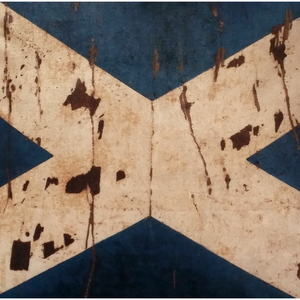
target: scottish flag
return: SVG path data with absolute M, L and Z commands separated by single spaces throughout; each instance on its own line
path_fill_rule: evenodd
M 2 68 L 2 87 L 0 91 L 0 230 L 1 244 L 0 267 L 0 297 L 300 297 L 300 135 L 299 121 L 300 117 L 300 3 L 178 3 L 112 3 L 108 2 L 26 3 L 11 2 L 0 6 L 0 18 L 3 28 L 0 34 L 0 64 Z

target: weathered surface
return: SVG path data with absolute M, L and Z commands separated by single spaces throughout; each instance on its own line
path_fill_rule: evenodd
M 8 179 L 8 185 L 0 188 L 1 223 L 0 292 L 7 290 L 91 247 L 93 260 L 87 283 L 93 275 L 95 267 L 95 243 L 115 234 L 144 218 L 151 216 L 248 272 L 294 296 L 300 296 L 298 264 L 300 260 L 298 251 L 299 237 L 299 191 L 269 175 L 247 161 L 249 157 L 291 130 L 291 125 L 300 120 L 299 107 L 300 92 L 298 88 L 300 48 L 295 46 L 299 44 L 300 20 L 294 21 L 292 30 L 290 13 L 286 14 L 285 25 L 273 29 L 273 33 L 225 60 L 225 49 L 221 46 L 215 56 L 216 66 L 163 96 L 157 101 L 151 102 L 95 65 L 102 53 L 91 40 L 89 61 L 1 4 L 0 19 L 4 20 L 4 32 L 1 36 L 0 59 L 4 67 L 0 106 L 0 116 L 32 140 L 54 155 L 51 159 L 13 180 Z M 149 60 L 150 76 L 156 78 L 163 72 L 160 50 L 155 50 Z M 172 270 L 170 278 L 174 288 L 180 285 L 176 270 Z M 221 14 L 214 5 L 211 11 L 214 19 Z M 80 14 L 81 6 L 77 3 L 72 8 L 76 14 Z M 282 116 L 289 116 L 290 123 Z M 184 70 L 183 61 L 179 69 Z

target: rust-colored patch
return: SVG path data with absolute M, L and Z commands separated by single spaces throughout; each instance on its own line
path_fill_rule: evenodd
M 26 191 L 30 182 L 29 181 L 28 179 L 24 184 L 22 190 L 25 191 Z
M 159 55 L 157 51 L 158 50 L 154 50 L 152 65 L 153 74 L 156 76 L 157 76 L 160 69 L 159 59 Z
M 252 127 L 251 125 L 247 125 L 246 127 L 241 130 L 237 133 L 231 136 L 230 138 L 232 141 L 233 145 L 233 149 L 235 149 L 239 150 L 243 147 L 249 145 L 250 141 L 250 132 L 252 131 Z
M 224 67 L 225 51 L 225 49 L 226 48 L 222 47 L 218 49 L 217 52 L 215 56 L 215 64 L 216 64 L 214 72 L 214 82 L 218 81 L 217 80 L 218 75 L 220 67 Z
M 84 190 L 86 190 L 88 186 L 89 187 L 91 195 L 93 196 L 99 194 L 100 190 L 100 181 L 101 167 L 92 166 L 91 170 L 87 173 L 85 174 L 81 174 L 77 176 L 73 177 L 67 182 L 66 189 L 65 188 L 66 193 L 80 193 Z
M 99 134 L 98 139 L 101 139 L 102 137 L 104 126 L 104 120 L 100 120 L 98 124 L 98 129 L 97 133 Z
M 300 278 L 300 262 L 298 265 L 297 276 L 299 280 Z
M 245 59 L 244 55 L 241 55 L 237 58 L 235 58 L 228 63 L 227 68 L 235 67 L 235 68 L 239 67 L 243 64 L 245 63 Z
M 283 113 L 279 110 L 278 112 L 274 114 L 275 130 L 276 133 L 278 131 L 281 124 L 284 118 Z
M 92 96 L 90 96 L 86 93 L 86 89 L 85 82 L 81 82 L 80 78 L 79 80 L 78 78 L 75 89 L 67 98 L 63 105 L 66 106 L 70 103 L 72 110 L 75 110 L 84 107 L 84 108 L 88 108 L 90 112 L 90 116 L 92 117 L 95 113 L 98 107 L 100 102 L 100 98 L 97 98 L 97 99 Z
M 54 177 L 52 178 L 48 177 L 46 182 L 45 189 L 46 190 L 50 185 L 51 184 L 58 185 L 58 178 Z
M 259 125 L 254 127 L 253 128 L 253 135 L 258 136 L 260 126 Z
M 125 179 L 126 175 L 124 171 L 120 170 L 116 173 L 116 181 L 118 181 L 124 179 Z
M 41 139 L 42 138 L 38 137 L 36 139 L 37 144 L 40 146 L 41 144 Z
M 42 59 L 40 57 L 38 52 L 37 51 L 35 52 L 36 56 L 36 67 L 35 67 L 37 71 L 35 80 L 36 86 L 36 90 L 35 95 L 37 98 L 39 110 L 40 117 L 42 115 L 43 111 L 41 105 L 40 92 L 41 94 L 41 88 L 39 80 L 40 68 L 42 63 Z
M 220 141 L 221 150 L 223 151 L 225 149 L 226 143 L 224 139 L 222 137 L 221 143 Z
M 260 111 L 260 105 L 259 103 L 256 89 L 255 84 L 253 84 L 252 91 L 252 92 L 254 99 L 254 103 L 258 112 Z
M 35 241 L 39 239 L 41 235 L 41 234 L 44 230 L 44 227 L 41 226 L 40 223 L 36 225 L 35 231 L 33 237 L 33 241 Z
M 225 178 L 226 188 L 229 189 L 229 185 L 231 180 L 230 176 L 227 174 L 226 174 Z
M 19 240 L 14 240 L 16 241 L 13 241 L 11 257 L 10 264 L 10 270 L 19 271 L 24 270 L 28 271 L 29 267 L 30 254 L 31 242 L 23 242 Z
M 50 241 L 43 244 L 43 249 L 44 259 L 52 255 L 64 247 L 62 246 L 58 248 L 55 248 L 54 245 L 54 241 Z
M 66 247 L 67 246 L 71 245 L 74 241 L 74 239 L 70 236 L 72 235 L 66 234 L 63 235 L 64 239 L 64 243 Z

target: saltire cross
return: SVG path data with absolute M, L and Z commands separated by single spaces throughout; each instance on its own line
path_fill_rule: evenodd
M 0 5 L 0 19 L 3 23 L 0 60 L 3 70 L 3 86 L 0 92 L 0 151 L 1 239 L 0 290 L 2 297 L 285 297 L 300 296 L 299 207 L 299 107 L 300 7 L 299 3 L 11 3 Z

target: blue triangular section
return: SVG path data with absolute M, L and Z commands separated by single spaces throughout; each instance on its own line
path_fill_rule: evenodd
M 248 158 L 247 160 L 251 163 L 254 164 L 266 172 L 296 189 L 300 192 L 300 168 L 297 166 L 300 166 L 300 150 L 298 150 L 293 129 L 272 143 Z M 300 140 L 300 128 L 299 124 L 296 128 L 296 132 L 299 140 Z
M 270 33 L 272 26 L 284 23 L 285 10 L 292 9 L 294 19 L 300 17 L 300 3 L 277 2 L 273 3 L 240 3 L 236 2 L 230 3 L 221 2 L 214 4 L 219 16 L 213 16 L 210 3 L 170 3 L 140 3 L 136 2 L 128 3 L 115 3 L 111 2 L 97 3 L 83 2 L 76 6 L 72 3 L 52 2 L 32 3 L 20 2 L 9 2 L 8 6 L 61 41 L 84 57 L 89 58 L 89 50 L 92 44 L 91 39 L 94 38 L 99 53 L 96 64 L 121 81 L 151 100 L 155 99 L 176 88 L 215 65 L 215 54 L 220 47 L 226 47 L 226 58 L 236 53 Z M 152 66 L 154 50 L 158 51 L 160 68 L 156 77 L 153 73 Z M 220 30 L 220 21 L 224 24 Z M 266 56 L 270 52 L 266 48 Z
M 51 154 L 30 140 L 4 120 L 0 117 L 0 182 L 0 186 L 7 184 L 9 180 L 12 180 L 33 168 L 47 160 L 53 156 Z
M 272 297 L 290 297 L 290 296 L 235 266 L 182 235 L 152 218 L 143 220 L 118 234 L 96 244 L 97 258 L 94 276 L 90 290 L 89 297 Z M 1 297 L 80 297 L 84 295 L 91 264 L 92 250 L 88 249 L 84 252 L 2 294 Z

